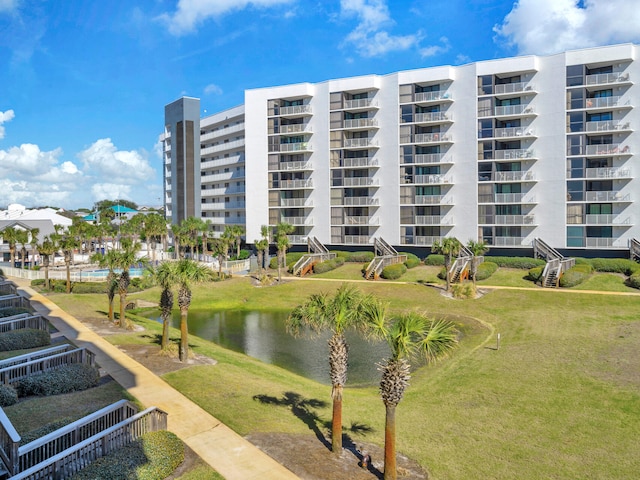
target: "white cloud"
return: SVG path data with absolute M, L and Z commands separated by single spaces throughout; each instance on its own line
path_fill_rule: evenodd
M 106 199 L 121 199 L 130 200 L 131 186 L 113 183 L 97 183 L 92 185 L 91 192 L 94 202 Z
M 241 10 L 250 7 L 266 8 L 287 3 L 290 3 L 294 0 L 179 0 L 176 11 L 172 14 L 166 13 L 157 18 L 168 25 L 169 31 L 172 34 L 178 36 L 190 33 L 196 30 L 199 25 L 209 18 L 220 16 L 234 10 Z
M 440 41 L 441 41 L 442 45 L 433 45 L 428 47 L 420 48 L 419 52 L 422 58 L 426 58 L 445 53 L 450 50 L 451 46 L 449 40 L 445 37 L 441 37 Z
M 568 49 L 581 48 L 617 43 L 638 41 L 640 37 L 640 10 L 636 2 L 624 0 L 544 0 L 519 0 L 500 25 L 494 27 L 498 39 L 502 38 L 511 45 L 515 46 L 520 54 L 548 54 L 560 52 Z
M 355 29 L 347 35 L 344 41 L 345 45 L 353 45 L 358 53 L 364 57 L 373 57 L 383 55 L 389 52 L 406 50 L 419 44 L 422 38 L 422 33 L 406 35 L 392 35 L 383 29 L 396 23 L 392 20 L 387 6 L 384 0 L 341 0 L 341 14 L 346 17 L 358 17 L 359 23 Z
M 16 11 L 18 6 L 18 0 L 0 0 L 0 13 L 6 12 L 10 13 Z
M 147 181 L 152 183 L 155 179 L 155 171 L 150 165 L 144 152 L 130 151 L 119 151 L 109 138 L 105 138 L 96 141 L 88 148 L 78 154 L 78 158 L 83 162 L 84 170 L 89 170 L 102 180 L 108 179 L 112 182 L 124 185 L 131 185 Z
M 207 95 L 220 95 L 223 93 L 222 88 L 215 84 L 208 84 L 204 89 L 204 93 Z
M 15 116 L 14 111 L 12 110 L 8 110 L 4 112 L 0 112 L 0 140 L 4 138 L 5 136 L 5 128 L 3 125 L 3 123 L 11 121 Z

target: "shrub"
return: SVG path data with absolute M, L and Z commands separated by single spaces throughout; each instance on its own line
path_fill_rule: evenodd
M 445 258 L 444 255 L 436 254 L 431 254 L 426 257 L 424 261 L 425 265 L 437 266 L 441 266 L 444 265 Z
M 305 253 L 303 252 L 290 252 L 286 254 L 285 261 L 288 269 L 294 265 Z M 276 254 L 270 261 L 269 266 L 272 269 L 277 269 L 278 267 L 277 260 L 278 258 Z
M 324 273 L 335 269 L 345 263 L 344 257 L 336 257 L 336 258 L 322 262 L 316 263 L 313 267 L 314 273 Z
M 75 420 L 68 417 L 63 419 L 50 423 L 31 431 L 26 434 L 21 436 L 21 445 L 25 445 L 31 442 L 71 423 Z
M 484 280 L 488 278 L 497 271 L 498 267 L 497 263 L 491 262 L 484 262 L 477 266 L 476 280 Z
M 45 280 L 43 279 L 35 279 L 31 281 L 31 286 L 36 287 L 40 286 L 44 286 Z
M 23 307 L 8 307 L 1 310 L 0 311 L 0 318 L 7 317 L 23 313 L 30 313 L 30 309 Z
M 447 271 L 445 267 L 442 267 L 439 272 L 438 271 L 437 277 L 442 280 L 446 280 L 447 276 Z
M 244 260 L 250 257 L 251 253 L 250 251 L 245 249 L 241 249 L 240 251 L 240 255 L 239 256 L 235 255 L 231 257 L 230 256 L 230 260 Z
M 535 283 L 539 282 L 541 280 L 542 274 L 544 270 L 544 266 L 538 266 L 540 267 L 536 267 L 529 269 L 527 274 L 524 278 L 527 280 L 533 281 Z
M 637 263 L 629 259 L 613 258 L 594 258 L 589 261 L 594 270 L 599 272 L 618 273 L 628 275 L 632 275 L 639 265 Z
M 165 431 L 158 431 L 145 434 L 137 440 L 117 450 L 105 457 L 100 458 L 84 469 L 70 478 L 74 480 L 105 479 L 116 479 L 161 480 L 170 476 L 184 460 L 184 446 L 182 442 L 175 434 Z
M 411 253 L 402 252 L 401 255 L 406 255 L 407 259 L 404 263 L 408 270 L 409 269 L 416 267 L 421 264 L 421 262 L 419 258 L 415 255 Z
M 473 283 L 467 282 L 457 284 L 452 285 L 452 293 L 454 298 L 462 299 L 466 299 L 475 298 L 477 294 L 476 288 Z
M 484 257 L 488 260 L 496 264 L 500 267 L 508 268 L 521 269 L 531 269 L 540 266 L 544 266 L 546 262 L 542 259 L 538 259 L 527 257 L 516 257 L 494 256 L 489 257 Z
M 560 277 L 559 286 L 567 288 L 575 286 L 580 284 L 584 282 L 591 274 L 594 269 L 588 264 L 578 264 L 568 270 Z
M 407 267 L 402 263 L 396 263 L 398 264 L 393 264 L 386 267 L 382 270 L 381 275 L 382 278 L 390 280 L 394 280 L 400 278 L 407 271 Z
M 85 390 L 98 384 L 99 378 L 99 371 L 97 367 L 85 364 L 72 364 L 58 368 L 54 370 L 20 380 L 17 384 L 18 395 L 21 397 L 30 395 L 47 396 Z
M 7 351 L 27 349 L 50 345 L 51 341 L 49 332 L 35 329 L 20 329 L 1 333 L 0 334 L 0 351 Z
M 636 274 L 631 275 L 627 281 L 627 285 L 633 288 L 640 289 L 640 273 L 636 273 Z
M 0 385 L 0 407 L 6 407 L 17 403 L 18 399 L 18 395 L 16 391 L 12 386 L 6 385 Z
M 340 258 L 344 258 L 344 261 L 350 263 L 359 263 L 370 262 L 375 256 L 373 252 L 369 251 L 348 252 L 342 251 L 336 251 L 337 257 Z

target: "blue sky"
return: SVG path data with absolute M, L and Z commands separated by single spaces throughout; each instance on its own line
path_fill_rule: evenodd
M 91 207 L 96 200 L 126 198 L 143 205 L 158 205 L 163 192 L 158 136 L 162 132 L 164 105 L 184 95 L 200 97 L 203 110 L 213 113 L 242 103 L 245 89 L 419 68 L 449 64 L 453 65 L 522 54 L 550 54 L 574 48 L 640 41 L 640 10 L 634 0 L 341 0 L 327 1 L 297 0 L 140 0 L 98 2 L 90 0 L 0 0 L 0 209 L 13 202 L 31 206 L 51 205 L 67 208 Z

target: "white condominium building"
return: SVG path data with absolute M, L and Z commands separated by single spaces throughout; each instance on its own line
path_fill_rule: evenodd
M 454 236 L 466 243 L 470 239 L 481 239 L 494 248 L 529 248 L 536 237 L 558 249 L 626 250 L 640 234 L 640 116 L 638 112 L 640 71 L 639 46 L 629 44 L 564 52 L 553 56 L 527 56 L 342 79 L 247 90 L 243 106 L 200 118 L 198 99 L 181 98 L 165 108 L 164 155 L 166 214 L 175 222 L 192 214 L 210 220 L 216 233 L 233 223 L 245 226 L 248 243 L 260 238 L 260 226 L 288 222 L 295 227 L 290 241 L 303 245 L 309 236 L 335 247 L 372 244 L 376 236 L 397 247 L 428 247 L 441 238 Z

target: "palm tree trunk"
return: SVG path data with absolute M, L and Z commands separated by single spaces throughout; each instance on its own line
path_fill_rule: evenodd
M 396 447 L 395 443 L 396 437 L 395 433 L 396 429 L 395 413 L 396 405 L 392 404 L 386 404 L 386 411 L 385 434 L 384 461 L 384 480 L 397 480 L 396 453 Z
M 70 265 L 68 262 L 64 262 L 66 263 L 66 292 L 67 294 L 71 293 L 70 271 Z
M 122 293 L 119 293 L 120 301 L 120 309 L 119 326 L 123 328 L 127 327 L 126 326 L 125 311 L 126 303 L 126 296 L 127 296 L 126 292 Z
M 169 339 L 169 319 L 170 321 L 169 315 L 163 315 L 162 319 L 163 325 L 161 341 L 161 350 L 166 350 L 168 349 Z
M 110 322 L 114 322 L 114 307 L 113 305 L 114 297 L 110 297 L 109 300 L 109 305 L 108 318 Z
M 188 308 L 181 308 L 181 312 L 180 329 L 181 334 L 179 354 L 179 358 L 181 362 L 186 362 L 188 359 Z
M 333 403 L 332 422 L 332 452 L 336 455 L 341 455 L 342 451 L 342 393 L 343 387 L 340 385 L 334 385 L 332 392 Z

